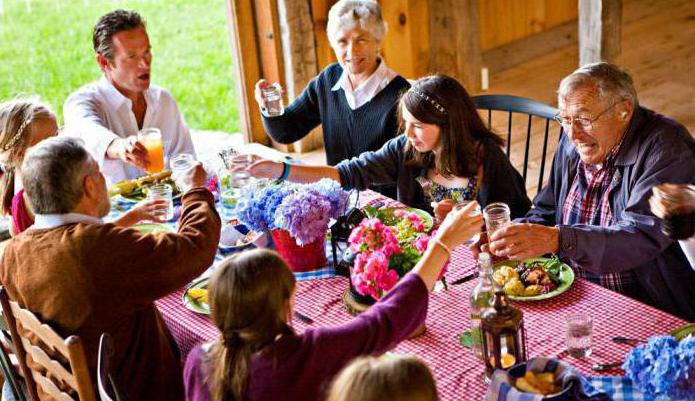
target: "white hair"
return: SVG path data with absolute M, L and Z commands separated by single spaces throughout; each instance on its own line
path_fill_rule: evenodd
M 341 0 L 332 6 L 328 14 L 327 33 L 331 45 L 335 44 L 338 35 L 341 31 L 358 27 L 370 33 L 377 41 L 381 42 L 385 35 L 386 31 L 386 25 L 382 17 L 381 9 L 380 5 L 373 1 L 369 0 Z
M 611 103 L 615 103 L 624 100 L 629 100 L 635 108 L 638 104 L 638 100 L 631 76 L 623 69 L 616 65 L 605 62 L 598 62 L 584 65 L 576 70 L 561 81 L 558 91 L 558 98 L 563 99 L 570 93 L 578 88 L 590 85 L 596 88 L 599 98 L 604 101 Z

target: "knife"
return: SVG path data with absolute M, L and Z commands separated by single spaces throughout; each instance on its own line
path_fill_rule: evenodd
M 458 279 L 452 282 L 450 285 L 456 285 L 464 283 L 473 279 L 477 278 L 479 274 L 478 272 L 474 272 L 474 273 L 469 274 Z
M 312 324 L 315 322 L 311 318 L 305 315 L 295 311 L 294 313 L 294 317 L 295 317 L 299 320 L 307 324 Z

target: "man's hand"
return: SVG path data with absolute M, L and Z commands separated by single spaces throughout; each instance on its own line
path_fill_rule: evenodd
M 494 255 L 507 257 L 511 259 L 519 259 L 535 257 L 550 253 L 556 253 L 559 249 L 559 228 L 527 223 L 515 223 L 499 229 L 491 234 L 489 246 L 491 251 Z
M 117 138 L 113 140 L 107 149 L 106 154 L 107 158 L 120 160 L 139 168 L 144 169 L 150 164 L 147 151 L 142 144 L 137 141 L 137 137 L 134 135 L 126 138 Z
M 207 179 L 207 174 L 201 163 L 197 162 L 190 168 L 186 171 L 179 174 L 175 177 L 175 181 L 177 185 L 184 193 L 193 188 L 205 187 Z

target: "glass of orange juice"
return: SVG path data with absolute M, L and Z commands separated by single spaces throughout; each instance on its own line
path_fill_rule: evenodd
M 148 153 L 148 157 L 150 163 L 146 170 L 149 173 L 153 173 L 162 171 L 164 167 L 163 145 L 161 131 L 157 128 L 145 128 L 138 132 L 137 137 L 138 141 L 145 147 Z

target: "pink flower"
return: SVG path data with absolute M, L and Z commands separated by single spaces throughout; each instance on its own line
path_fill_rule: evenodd
M 420 236 L 414 240 L 413 244 L 417 250 L 420 254 L 423 254 L 427 248 L 428 245 L 431 238 L 431 236 L 427 235 L 424 235 Z

